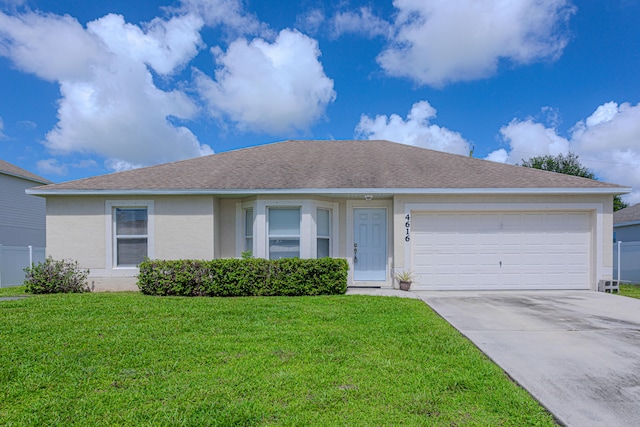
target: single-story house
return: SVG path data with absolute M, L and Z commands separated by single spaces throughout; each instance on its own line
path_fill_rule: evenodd
M 614 221 L 613 227 L 614 233 L 614 241 L 630 242 L 634 241 L 636 242 L 640 241 L 640 203 L 615 212 L 613 217 Z
M 46 198 L 48 256 L 77 259 L 82 267 L 89 268 L 96 287 L 128 289 L 135 283 L 136 265 L 145 257 L 160 259 L 203 259 L 239 257 L 247 250 L 255 257 L 278 259 L 284 257 L 314 258 L 327 256 L 347 258 L 350 267 L 349 286 L 394 288 L 394 273 L 410 270 L 415 274 L 414 289 L 595 289 L 599 279 L 612 279 L 612 197 L 631 190 L 614 184 L 445 153 L 387 141 L 310 141 L 292 140 L 211 155 L 188 160 L 34 188 L 27 193 Z

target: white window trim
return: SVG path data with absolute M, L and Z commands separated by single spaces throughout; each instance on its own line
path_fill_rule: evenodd
M 327 209 L 330 213 L 330 233 L 329 237 L 330 241 L 330 257 L 336 257 L 339 253 L 339 212 L 338 203 L 314 201 L 311 214 L 313 223 L 311 239 L 312 244 L 311 253 L 311 258 L 317 258 L 317 209 Z
M 254 237 L 253 232 L 253 208 L 243 209 L 243 221 L 245 222 L 243 225 L 243 240 L 241 249 L 244 251 L 251 251 L 251 255 L 253 252 L 253 241 Z M 251 232 L 249 235 L 247 232 L 246 221 L 247 223 L 247 215 L 251 214 L 251 226 L 250 228 Z M 251 247 L 247 249 L 247 242 L 250 238 L 251 242 Z
M 106 267 L 105 271 L 107 276 L 122 276 L 124 277 L 133 276 L 139 273 L 139 268 L 135 267 L 119 267 L 114 265 L 116 246 L 114 224 L 114 208 L 141 208 L 143 207 L 147 209 L 147 257 L 153 259 L 154 255 L 155 240 L 154 225 L 155 220 L 154 215 L 154 200 L 107 200 L 105 203 L 105 226 L 106 234 L 105 238 L 106 248 Z
M 257 257 L 256 252 L 256 212 L 255 201 L 249 201 L 251 202 L 236 203 L 236 257 L 241 258 L 245 245 L 245 218 L 244 211 L 248 209 L 253 209 L 253 241 L 252 256 Z
M 268 208 L 300 208 L 301 215 L 300 234 L 300 258 L 311 258 L 310 240 L 311 232 L 311 200 L 259 200 L 257 204 L 257 221 L 255 221 L 258 234 L 254 238 L 254 245 L 257 249 L 256 257 L 267 259 L 269 258 L 268 212 Z
M 325 202 L 308 199 L 260 199 L 255 201 L 236 203 L 236 256 L 240 257 L 244 247 L 244 209 L 253 209 L 254 220 L 253 227 L 253 249 L 252 253 L 254 257 L 267 259 L 269 254 L 268 241 L 268 207 L 278 208 L 297 207 L 301 208 L 300 251 L 300 258 L 317 258 L 317 209 L 322 208 L 331 210 L 330 223 L 331 227 L 330 238 L 330 250 L 333 257 L 339 255 L 339 207 L 338 203 Z

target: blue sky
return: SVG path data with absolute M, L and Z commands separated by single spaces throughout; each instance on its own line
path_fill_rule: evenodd
M 84 1 L 0 0 L 0 158 L 57 182 L 288 139 L 384 139 L 461 154 L 514 164 L 532 156 L 573 152 L 603 180 L 632 187 L 634 191 L 623 198 L 630 203 L 640 203 L 640 1 L 521 0 L 516 2 L 459 0 L 333 1 L 307 0 L 296 2 L 281 0 Z

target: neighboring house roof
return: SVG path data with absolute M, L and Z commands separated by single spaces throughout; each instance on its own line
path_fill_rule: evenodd
M 628 188 L 584 178 L 472 158 L 387 141 L 339 140 L 319 141 L 292 140 L 225 152 L 203 157 L 46 186 L 28 190 L 32 194 L 113 194 L 120 193 L 153 194 L 200 193 L 223 194 L 276 193 L 345 193 L 356 190 L 370 191 L 374 194 L 458 192 L 484 190 L 496 192 L 535 192 L 542 188 L 547 192 L 574 192 L 619 194 L 631 191 Z
M 640 223 L 640 203 L 632 206 L 622 209 L 618 211 L 614 212 L 613 217 L 614 226 L 625 225 L 631 225 L 635 223 Z
M 48 184 L 52 182 L 30 172 L 14 165 L 10 163 L 0 159 L 0 174 L 4 174 L 13 176 L 33 181 L 42 184 Z

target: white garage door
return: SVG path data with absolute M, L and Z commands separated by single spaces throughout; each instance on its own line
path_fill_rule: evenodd
M 417 277 L 414 288 L 422 289 L 588 289 L 590 284 L 590 248 L 591 236 L 589 214 L 581 212 L 516 212 L 506 213 L 450 212 L 426 213 L 414 212 L 411 218 L 411 267 Z

